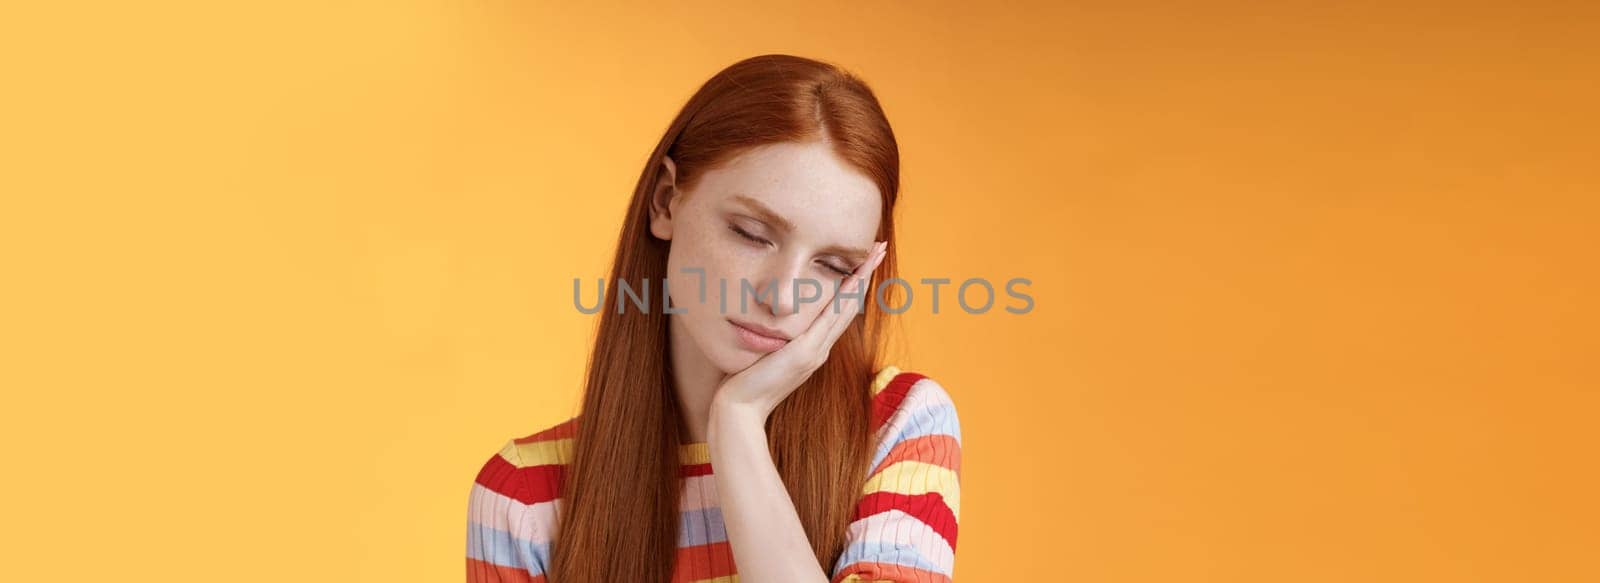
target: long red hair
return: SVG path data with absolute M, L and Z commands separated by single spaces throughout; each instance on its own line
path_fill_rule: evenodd
M 668 363 L 668 319 L 660 309 L 615 311 L 617 282 L 659 281 L 667 275 L 668 243 L 652 237 L 649 230 L 649 199 L 666 155 L 675 162 L 677 187 L 686 191 L 706 172 L 753 146 L 790 141 L 826 140 L 840 159 L 875 182 L 883 200 L 878 240 L 891 241 L 877 282 L 896 274 L 892 212 L 899 189 L 899 153 L 892 130 L 874 94 L 863 81 L 835 65 L 788 55 L 762 55 L 735 63 L 709 79 L 680 110 L 643 166 L 620 235 L 587 374 L 586 387 L 565 482 L 559 528 L 548 573 L 552 583 L 627 582 L 669 582 L 674 565 L 679 524 L 681 416 Z M 773 411 L 766 424 L 770 451 L 821 567 L 828 573 L 841 552 L 870 456 L 870 385 L 885 338 L 885 314 L 871 301 L 866 310 L 835 343 L 825 364 Z

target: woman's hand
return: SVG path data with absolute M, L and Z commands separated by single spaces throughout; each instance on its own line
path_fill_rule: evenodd
M 807 329 L 776 351 L 763 356 L 747 368 L 725 378 L 714 393 L 707 433 L 714 479 L 731 550 L 743 581 L 827 583 L 828 575 L 814 555 L 802 523 L 769 451 L 764 424 L 771 412 L 825 362 L 833 345 L 866 303 L 872 273 L 884 257 L 885 243 L 876 243 L 868 258 L 839 287 Z M 858 294 L 862 297 L 840 298 L 841 293 Z
M 864 307 L 870 296 L 871 275 L 886 254 L 886 242 L 876 242 L 868 257 L 851 276 L 841 283 L 835 295 L 821 311 L 809 327 L 781 348 L 762 357 L 745 369 L 726 378 L 713 396 L 713 407 L 734 407 L 753 411 L 760 419 L 764 419 L 826 361 L 833 345 Z M 840 293 L 857 294 L 861 297 L 839 298 Z

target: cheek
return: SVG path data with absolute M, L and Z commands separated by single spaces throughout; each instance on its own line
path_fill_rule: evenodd
M 723 314 L 719 314 L 722 296 L 727 295 L 728 313 L 736 313 L 740 279 L 747 277 L 748 259 L 740 250 L 708 229 L 700 228 L 688 232 L 682 237 L 675 238 L 669 251 L 668 274 L 671 295 L 675 308 L 682 308 L 698 319 L 701 315 L 720 318 Z M 704 300 L 700 297 L 703 285 Z
M 824 309 L 829 309 L 830 301 L 833 297 L 835 282 L 827 281 L 819 281 L 820 291 L 815 286 L 805 285 L 797 289 L 798 293 L 794 296 L 799 306 L 799 318 L 805 322 L 812 322 Z M 799 298 L 803 296 L 807 300 L 803 303 L 799 303 Z M 790 290 L 792 293 L 797 290 Z

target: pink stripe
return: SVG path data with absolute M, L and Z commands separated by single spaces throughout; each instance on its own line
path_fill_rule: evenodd
M 953 404 L 945 390 L 933 380 L 924 377 L 914 385 L 898 409 L 884 426 L 880 428 L 875 437 L 879 443 L 905 430 L 910 423 L 929 408 Z
M 719 504 L 713 474 L 683 478 L 681 511 L 691 511 L 717 507 Z

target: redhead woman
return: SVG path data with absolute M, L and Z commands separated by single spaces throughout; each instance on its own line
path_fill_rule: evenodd
M 628 208 L 603 302 L 579 414 L 561 423 L 509 441 L 482 466 L 470 493 L 466 579 L 544 583 L 741 581 L 745 583 L 950 582 L 959 515 L 960 429 L 953 403 L 941 385 L 923 375 L 880 362 L 888 317 L 874 284 L 896 274 L 893 212 L 899 190 L 899 153 L 892 130 L 874 94 L 861 80 L 836 66 L 794 56 L 766 55 L 737 62 L 708 80 L 682 108 L 647 160 Z M 664 295 L 661 301 L 638 301 L 635 293 Z

